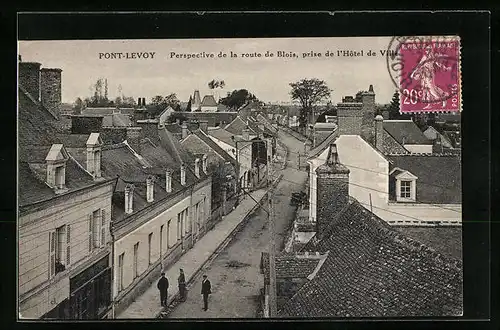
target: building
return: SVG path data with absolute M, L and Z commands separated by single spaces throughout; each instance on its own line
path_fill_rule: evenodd
M 461 185 L 460 156 L 454 153 L 433 153 L 433 144 L 426 144 L 427 139 L 414 123 L 407 121 L 391 121 L 387 124 L 380 115 L 373 119 L 373 143 L 367 142 L 368 136 L 362 136 L 362 124 L 364 116 L 362 103 L 348 100 L 338 104 L 338 129 L 333 132 L 321 143 L 309 152 L 309 220 L 314 224 L 316 216 L 316 168 L 325 162 L 328 152 L 328 148 L 331 143 L 336 143 L 339 155 L 344 165 L 350 169 L 350 194 L 366 207 L 373 209 L 373 213 L 391 224 L 404 225 L 461 225 Z M 402 162 L 407 169 L 406 173 L 394 171 L 397 162 Z M 391 197 L 397 189 L 404 196 L 410 194 L 406 200 Z M 403 186 L 396 186 L 395 175 L 403 182 Z M 411 164 L 414 160 L 419 169 L 415 169 Z M 421 150 L 426 153 L 416 153 L 411 151 Z M 433 201 L 429 196 L 440 196 Z M 407 171 L 418 178 L 410 177 Z
M 200 110 L 203 112 L 217 112 L 218 110 L 218 104 L 215 99 L 213 95 L 205 95 L 201 103 Z
M 350 196 L 350 169 L 342 164 L 334 144 L 329 148 L 327 160 L 316 169 L 318 177 L 318 213 L 314 235 L 299 253 L 285 253 L 276 257 L 276 272 L 278 317 L 306 318 L 325 317 L 410 317 L 461 316 L 463 312 L 463 294 L 462 263 L 455 259 L 447 257 L 420 243 L 401 234 Z M 269 277 L 268 262 L 264 256 L 262 263 L 265 280 Z M 268 295 L 267 282 L 263 294 Z
M 18 163 L 19 195 L 18 242 L 19 248 L 18 271 L 19 313 L 25 318 L 82 319 L 99 319 L 111 316 L 111 242 L 109 234 L 111 215 L 111 200 L 116 178 L 108 176 L 100 170 L 99 158 L 101 153 L 98 134 L 88 134 L 76 138 L 61 132 L 58 120 L 58 103 L 61 98 L 61 69 L 40 69 L 40 63 L 20 62 L 19 67 L 18 142 L 19 148 Z M 44 73 L 50 72 L 49 77 L 55 80 L 50 83 L 45 82 Z

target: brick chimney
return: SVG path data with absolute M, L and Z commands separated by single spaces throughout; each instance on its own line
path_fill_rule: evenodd
M 147 191 L 146 192 L 147 202 L 150 203 L 154 201 L 154 177 L 152 176 L 148 176 L 146 180 Z
M 139 97 L 138 100 L 138 105 L 137 103 L 138 107 L 140 107 L 142 106 L 142 98 Z
M 200 120 L 199 122 L 199 126 L 200 130 L 201 130 L 205 133 L 208 134 L 208 121 L 204 120 Z
M 337 105 L 337 109 L 338 125 L 339 135 L 361 135 L 361 126 L 363 118 L 363 103 L 355 102 L 352 97 L 346 96 L 343 100 L 343 102 Z
M 60 117 L 61 102 L 62 94 L 61 87 L 62 83 L 61 82 L 62 70 L 57 68 L 42 68 L 40 71 L 40 93 L 41 101 L 42 105 L 46 108 L 58 118 Z
M 383 123 L 384 119 L 381 115 L 377 115 L 375 118 L 375 146 L 379 151 L 383 151 Z
M 443 148 L 441 140 L 441 136 L 439 134 L 436 139 L 435 139 L 433 144 L 433 148 L 432 152 L 438 154 L 443 153 Z
M 128 184 L 125 188 L 125 212 L 126 214 L 130 214 L 133 213 L 133 201 L 134 185 L 130 184 Z
M 349 169 L 340 163 L 336 145 L 332 144 L 330 147 L 327 159 L 325 163 L 316 169 L 317 179 L 317 189 L 316 232 L 317 238 L 322 238 L 325 229 L 329 226 L 331 221 L 349 201 Z
M 126 130 L 126 138 L 127 142 L 132 149 L 137 153 L 140 154 L 141 152 L 140 142 L 141 138 L 142 128 L 140 127 L 127 127 Z
M 142 100 L 142 106 L 145 107 L 146 107 L 146 98 L 143 97 Z
M 23 87 L 35 100 L 40 101 L 40 70 L 41 64 L 36 62 L 19 62 L 19 85 Z
M 186 122 L 184 122 L 181 127 L 182 131 L 182 139 L 186 138 L 188 135 L 188 128 Z
M 173 192 L 172 191 L 172 172 L 171 170 L 167 170 L 166 173 L 166 186 L 165 188 L 167 193 Z

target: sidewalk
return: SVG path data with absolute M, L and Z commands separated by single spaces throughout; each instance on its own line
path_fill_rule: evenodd
M 193 247 L 180 257 L 178 261 L 165 270 L 165 275 L 169 280 L 168 303 L 169 305 L 178 293 L 177 278 L 179 274 L 179 269 L 182 268 L 186 276 L 186 282 L 189 282 L 191 279 L 217 249 L 243 220 L 256 204 L 252 198 L 247 197 L 240 201 L 239 205 L 230 213 L 226 216 L 201 238 L 197 241 Z M 163 309 L 160 305 L 159 300 L 159 293 L 156 280 L 149 289 L 126 308 L 123 312 L 116 316 L 117 319 L 157 318 L 160 313 Z M 250 193 L 253 198 L 259 202 L 266 194 L 266 189 L 260 189 Z

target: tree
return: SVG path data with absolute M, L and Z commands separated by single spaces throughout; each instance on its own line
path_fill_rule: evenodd
M 76 114 L 81 114 L 82 109 L 85 107 L 84 101 L 79 97 L 78 96 L 73 105 L 73 112 Z
M 312 121 L 311 119 L 314 107 L 320 102 L 329 98 L 332 90 L 326 85 L 325 81 L 315 78 L 310 79 L 303 79 L 294 83 L 290 83 L 291 89 L 290 93 L 292 100 L 300 101 L 301 107 L 299 119 L 299 125 L 304 128 L 308 122 Z
M 407 119 L 412 119 L 410 115 L 404 115 L 400 113 L 400 99 L 399 97 L 400 95 L 399 91 L 395 91 L 392 98 L 391 102 L 388 107 L 389 117 L 391 120 L 395 119 L 395 120 L 399 119 L 399 120 L 403 119 L 409 120 Z
M 182 124 L 188 118 L 181 113 L 174 112 L 167 118 L 167 122 L 169 123 L 173 123 L 177 121 L 178 118 Z
M 160 114 L 163 110 L 169 106 L 176 111 L 180 111 L 180 102 L 177 98 L 175 93 L 172 93 L 164 97 L 159 95 L 155 96 L 151 99 L 151 102 L 148 107 L 148 112 L 150 117 L 153 118 Z
M 229 108 L 233 110 L 236 110 L 245 104 L 246 102 L 251 101 L 255 101 L 259 102 L 259 101 L 255 95 L 251 94 L 248 90 L 244 89 L 240 89 L 238 90 L 233 90 L 233 91 L 229 93 L 228 92 L 226 97 L 220 99 L 218 103 L 225 105 Z
M 222 201 L 221 198 L 222 194 L 221 192 L 224 187 L 227 192 L 227 197 L 231 196 L 231 192 L 235 192 L 236 178 L 236 174 L 235 169 L 233 165 L 220 160 L 219 162 L 215 163 L 209 164 L 207 168 L 208 172 L 212 174 L 212 203 L 217 206 L 220 206 Z
M 190 96 L 188 102 L 188 103 L 185 110 L 187 112 L 191 112 L 192 100 L 192 96 Z
M 225 87 L 225 83 L 224 80 L 211 80 L 208 84 L 209 89 L 212 90 L 212 94 L 215 92 L 213 91 L 219 88 L 222 89 Z M 218 100 L 219 99 L 218 95 L 216 95 L 216 99 Z M 217 92 L 216 94 L 218 94 Z

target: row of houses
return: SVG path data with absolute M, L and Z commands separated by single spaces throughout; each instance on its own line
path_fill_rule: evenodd
M 215 168 L 221 170 L 224 182 L 218 182 L 224 195 L 236 194 L 237 187 L 256 187 L 263 179 L 259 174 L 273 156 L 274 133 L 268 130 L 254 117 L 234 118 L 224 127 L 209 127 L 206 121 L 168 124 L 157 119 L 138 119 L 131 113 L 107 109 L 108 113 L 91 113 L 71 116 L 68 124 L 60 119 L 62 69 L 43 68 L 39 63 L 19 62 L 18 143 L 18 231 L 19 253 L 18 275 L 19 313 L 22 318 L 86 319 L 112 318 L 126 307 L 158 278 L 159 274 L 193 246 L 230 208 L 223 196 L 215 213 L 213 208 Z
M 308 152 L 309 181 L 307 191 L 309 202 L 307 207 L 298 210 L 288 248 L 277 255 L 275 260 L 277 317 L 397 317 L 420 316 L 460 316 L 463 311 L 463 294 L 462 263 L 402 234 L 395 226 L 423 226 L 431 231 L 436 226 L 461 226 L 461 176 L 460 155 L 430 142 L 412 121 L 388 121 L 371 113 L 370 108 L 374 103 L 373 86 L 368 91 L 360 95 L 366 99 L 345 97 L 337 106 L 338 119 L 327 136 Z M 262 253 L 261 268 L 264 278 L 264 315 L 269 317 L 270 284 L 269 254 Z

